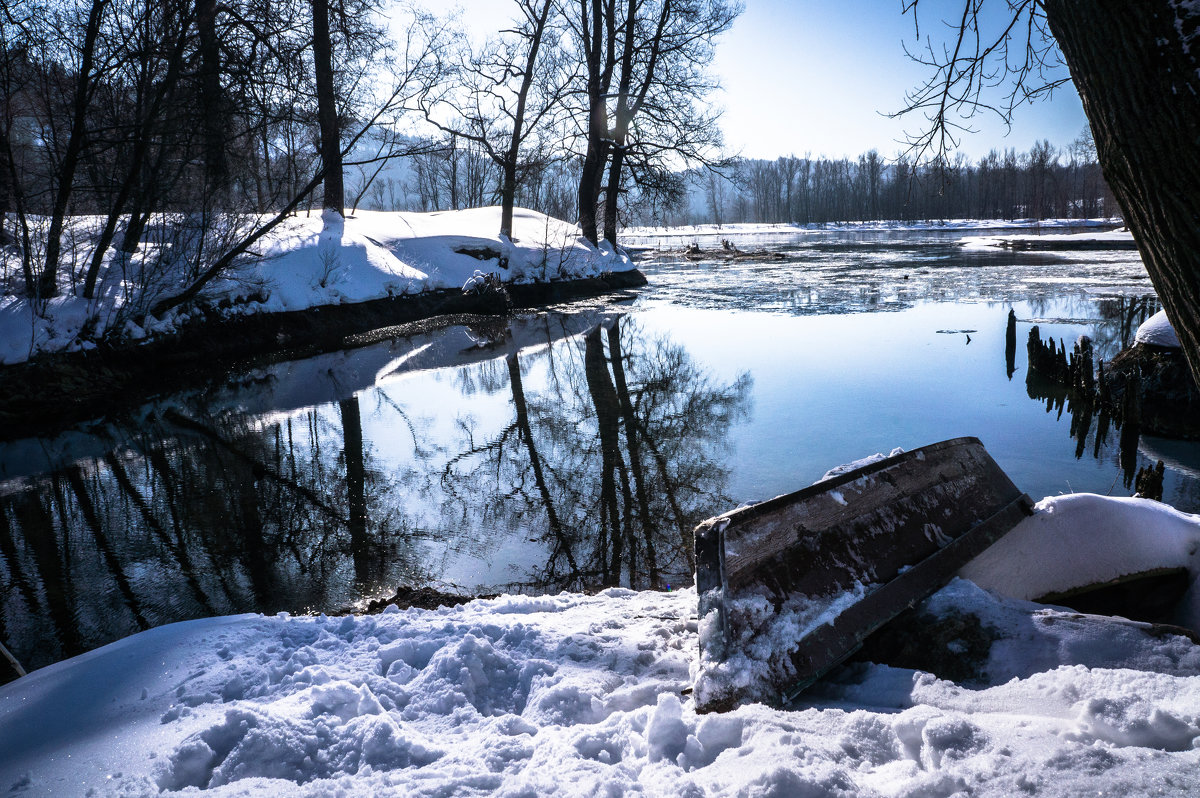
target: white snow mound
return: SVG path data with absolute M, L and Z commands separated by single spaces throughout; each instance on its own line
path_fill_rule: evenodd
M 1196 551 L 1200 550 L 1200 516 L 1183 513 L 1169 506 L 1148 499 L 1104 497 L 1093 494 L 1071 494 L 1044 499 L 1036 504 L 1034 515 L 1021 521 L 1016 527 L 960 570 L 959 575 L 989 590 L 1018 599 L 1034 599 L 1159 568 L 1188 568 L 1194 581 L 1200 569 Z M 1200 630 L 1200 598 L 1193 589 L 1180 609 L 1179 623 Z
M 1140 325 L 1135 334 L 1135 342 L 1167 348 L 1179 349 L 1181 345 L 1179 339 L 1164 310 L 1160 310 Z

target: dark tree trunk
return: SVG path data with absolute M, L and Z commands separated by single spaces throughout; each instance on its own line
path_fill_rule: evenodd
M 624 153 L 623 146 L 624 142 L 623 137 L 611 147 L 611 155 L 608 167 L 608 177 L 603 220 L 604 239 L 615 247 L 617 242 L 617 218 L 621 176 L 621 172 L 624 166 Z
M 615 65 L 615 47 L 616 23 L 613 3 L 600 0 L 580 0 L 580 32 L 583 42 L 584 57 L 587 74 L 587 98 L 588 104 L 587 145 L 578 188 L 578 207 L 579 221 L 583 237 L 593 244 L 598 244 L 597 206 L 605 166 L 608 156 L 608 117 L 606 101 Z
M 594 134 L 589 133 L 589 142 L 582 169 L 578 190 L 578 210 L 581 233 L 586 240 L 594 244 L 598 243 L 599 237 L 597 215 L 597 203 L 601 186 L 601 177 L 607 156 L 607 146 L 601 141 L 603 133 Z
M 1052 32 L 1065 57 L 1091 126 L 1104 176 L 1121 206 L 1153 284 L 1178 335 L 1193 376 L 1200 382 L 1200 188 L 1200 159 L 1196 145 L 1200 138 L 1200 80 L 1195 57 L 1188 52 L 1200 43 L 1195 37 L 1200 19 L 1167 0 L 1133 3 L 1122 0 L 1044 0 L 1043 5 Z
M 227 167 L 224 136 L 225 116 L 221 93 L 220 72 L 220 44 L 216 30 L 217 0 L 196 0 L 195 7 L 200 59 L 199 80 L 199 94 L 203 132 L 204 165 L 210 194 L 222 191 L 227 182 Z
M 58 182 L 47 237 L 44 267 L 38 281 L 36 294 L 43 298 L 57 295 L 57 278 L 61 247 L 61 238 L 66 214 L 74 184 L 74 176 L 82 156 L 86 133 L 86 115 L 92 92 L 92 71 L 96 44 L 103 12 L 108 0 L 92 0 L 81 55 L 81 61 L 73 100 L 71 129 L 57 176 Z
M 333 66 L 332 45 L 329 24 L 329 8 L 327 0 L 312 0 L 314 69 L 317 97 L 324 192 L 323 207 L 343 215 L 345 206 L 340 133 L 337 113 Z
M 501 225 L 500 234 L 510 240 L 512 239 L 512 234 L 517 176 L 516 153 L 513 153 L 511 159 L 506 161 L 503 165 L 502 172 L 501 197 Z
M 501 190 L 502 209 L 501 234 L 511 240 L 517 178 L 517 168 L 521 144 L 528 133 L 525 124 L 525 119 L 529 94 L 533 85 L 538 57 L 552 6 L 552 0 L 545 0 L 530 36 L 529 46 L 513 118 L 513 129 L 509 147 L 505 154 L 502 165 L 503 179 Z

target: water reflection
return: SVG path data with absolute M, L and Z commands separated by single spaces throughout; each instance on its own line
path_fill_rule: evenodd
M 450 584 L 470 591 L 592 589 L 608 586 L 657 587 L 691 581 L 691 530 L 699 520 L 727 506 L 729 430 L 749 413 L 750 378 L 716 382 L 677 343 L 613 316 L 541 314 L 498 329 L 456 328 L 466 346 L 442 345 L 441 370 L 422 342 L 395 342 L 243 375 L 221 389 L 169 398 L 68 446 L 48 444 L 61 462 L 49 473 L 21 473 L 0 484 L 0 635 L 27 667 L 37 667 L 143 629 L 187 618 L 251 611 L 333 611 L 405 585 Z M 453 435 L 439 427 L 439 384 L 476 411 L 455 416 Z M 333 401 L 295 408 L 295 398 L 316 393 Z M 381 384 L 358 391 L 359 372 Z
M 728 385 L 715 382 L 699 369 L 684 349 L 665 338 L 641 335 L 635 321 L 615 320 L 607 328 L 595 327 L 583 337 L 581 357 L 551 359 L 540 392 L 528 393 L 522 376 L 527 364 L 518 353 L 506 358 L 515 417 L 511 423 L 485 439 L 471 423 L 461 427 L 466 446 L 445 463 L 438 487 L 444 495 L 443 515 L 448 524 L 473 524 L 487 528 L 538 530 L 550 556 L 536 566 L 514 575 L 505 588 L 539 591 L 592 588 L 620 584 L 638 588 L 690 582 L 692 569 L 691 531 L 697 522 L 729 502 L 723 490 L 728 477 L 729 431 L 749 410 L 750 379 L 745 374 Z
M 1103 387 L 1098 394 L 1092 387 L 1093 352 L 1100 355 L 1099 369 L 1103 370 L 1103 362 L 1132 344 L 1137 327 L 1162 307 L 1154 295 L 1099 298 L 1095 304 L 1097 318 L 1092 325 L 1088 338 L 1076 342 L 1074 354 L 1087 374 L 1079 376 L 1079 385 L 1070 388 L 1061 373 L 1058 380 L 1047 374 L 1055 368 L 1027 368 L 1026 391 L 1030 399 L 1045 403 L 1046 413 L 1061 419 L 1065 412 L 1069 420 L 1068 435 L 1076 442 L 1074 456 L 1078 461 L 1087 453 L 1098 462 L 1114 455 L 1119 466 L 1121 483 L 1126 490 L 1133 487 L 1139 470 L 1145 466 L 1146 458 L 1139 455 L 1140 428 L 1135 414 L 1115 414 L 1105 399 Z M 1006 370 L 1010 380 L 1013 375 L 1015 347 L 1015 313 L 1010 311 L 1006 332 Z M 1048 342 L 1052 352 L 1058 352 L 1058 372 L 1066 372 L 1066 341 L 1060 338 L 1057 347 L 1052 336 Z M 1036 355 L 1033 349 L 1043 343 L 1037 338 L 1038 326 L 1030 329 L 1029 358 L 1046 359 L 1046 354 Z M 1115 452 L 1110 445 L 1110 426 L 1117 430 Z M 1071 368 L 1077 367 L 1073 358 Z

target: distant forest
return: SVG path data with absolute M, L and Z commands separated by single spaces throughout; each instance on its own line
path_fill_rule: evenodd
M 787 156 L 774 160 L 738 160 L 727 177 L 712 171 L 692 172 L 688 202 L 657 217 L 653 209 L 641 209 L 640 220 L 643 224 L 728 223 L 788 223 L 811 224 L 886 220 L 923 221 L 960 218 L 1005 219 L 1089 218 L 1119 216 L 1121 212 L 1101 172 L 1089 133 L 1082 135 L 1067 148 L 1057 149 L 1048 140 L 1037 143 L 1025 154 L 1010 148 L 1000 152 L 993 150 L 975 163 L 960 153 L 947 162 L 916 166 L 903 156 L 885 161 L 875 149 L 853 160 Z
M 624 225 L 668 225 L 750 223 L 786 223 L 809 224 L 887 220 L 922 221 L 957 218 L 996 219 L 1097 218 L 1122 214 L 1103 178 L 1090 135 L 1086 131 L 1067 147 L 1060 148 L 1041 140 L 1027 152 L 993 150 L 974 163 L 961 153 L 947 162 L 915 166 L 902 155 L 886 160 L 875 149 L 855 159 L 787 156 L 773 160 L 736 159 L 719 168 L 685 171 L 677 191 L 630 197 L 624 209 Z M 380 175 L 368 185 L 366 169 L 347 177 L 351 196 L 360 196 L 361 207 L 382 210 L 447 210 L 493 203 L 497 178 L 487 158 L 469 147 L 444 145 L 408 159 Z M 560 160 L 530 171 L 518 184 L 518 203 L 560 218 L 573 219 L 578 167 Z

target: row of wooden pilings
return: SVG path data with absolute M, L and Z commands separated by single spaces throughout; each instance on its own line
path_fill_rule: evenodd
M 1027 343 L 1028 366 L 1027 381 L 1039 377 L 1065 389 L 1074 403 L 1079 403 L 1081 411 L 1089 420 L 1081 430 L 1073 423 L 1072 434 L 1085 437 L 1092 413 L 1100 412 L 1100 429 L 1107 429 L 1108 418 L 1113 419 L 1120 430 L 1121 463 L 1128 475 L 1133 477 L 1141 422 L 1141 386 L 1138 371 L 1134 369 L 1114 377 L 1105 373 L 1103 360 L 1096 361 L 1092 340 L 1082 335 L 1069 350 L 1063 338 L 1056 343 L 1052 337 L 1042 341 L 1038 325 L 1034 325 L 1029 332 Z M 1138 469 L 1133 481 L 1137 495 L 1162 501 L 1164 463 L 1160 460 L 1156 466 L 1148 466 Z M 1015 348 L 1016 313 L 1010 309 L 1006 340 L 1010 351 Z M 1113 398 L 1114 381 L 1119 388 L 1117 400 Z

